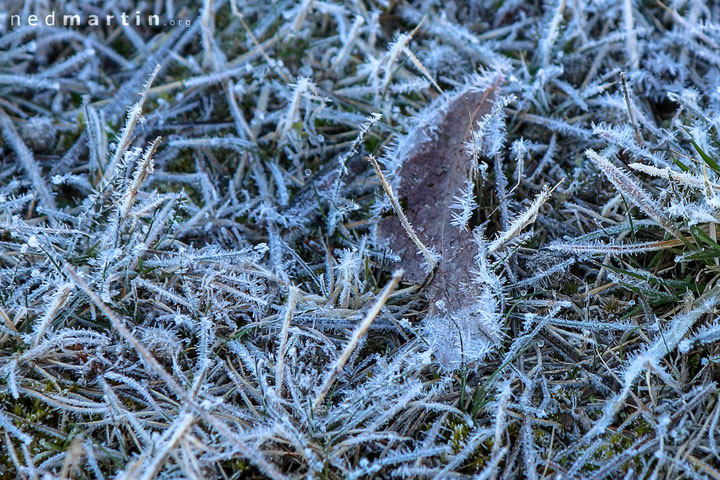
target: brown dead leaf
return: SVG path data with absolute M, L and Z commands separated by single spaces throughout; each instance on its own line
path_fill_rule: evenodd
M 464 144 L 471 139 L 472 128 L 481 117 L 490 112 L 500 83 L 496 82 L 485 90 L 467 89 L 451 100 L 444 114 L 439 117 L 439 121 L 431 138 L 416 146 L 407 156 L 399 170 L 399 182 L 397 195 L 405 205 L 404 212 L 422 242 L 439 254 L 440 258 L 433 275 L 426 287 L 429 303 L 429 315 L 454 316 L 487 295 L 487 289 L 473 281 L 473 270 L 477 270 L 475 260 L 478 251 L 472 232 L 452 225 L 452 211 L 450 207 L 456 196 L 460 196 L 468 181 L 474 181 L 472 160 L 465 151 Z M 421 283 L 427 280 L 426 262 L 403 228 L 396 215 L 380 220 L 377 229 L 377 237 L 382 242 L 386 242 L 401 259 L 400 264 L 405 271 L 405 280 Z M 494 334 L 480 327 L 479 335 L 485 335 L 492 343 Z

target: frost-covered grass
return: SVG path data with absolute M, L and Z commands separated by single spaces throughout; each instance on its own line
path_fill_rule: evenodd
M 0 275 L 0 479 L 293 478 L 473 478 L 484 479 L 719 478 L 720 278 L 720 8 L 712 2 L 554 1 L 344 1 L 32 1 L 10 0 L 0 7 Z M 137 11 L 190 20 L 190 27 L 160 28 L 114 23 L 100 27 L 10 26 L 10 14 L 116 15 Z M 423 172 L 443 161 L 456 165 L 445 196 L 429 180 L 414 186 L 401 172 Z M 452 110 L 483 94 L 472 113 Z

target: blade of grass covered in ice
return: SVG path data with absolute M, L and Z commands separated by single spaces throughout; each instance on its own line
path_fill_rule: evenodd
M 317 409 L 324 399 L 329 391 L 337 376 L 341 372 L 350 356 L 360 340 L 364 335 L 377 315 L 399 282 L 404 272 L 398 269 L 393 275 L 391 280 L 386 286 L 381 295 L 363 320 L 354 331 L 352 336 L 342 353 L 334 363 L 321 388 L 313 404 L 313 409 Z
M 137 166 L 133 176 L 132 182 L 127 191 L 120 201 L 120 212 L 121 218 L 125 219 L 134 203 L 137 195 L 141 187 L 145 182 L 150 174 L 152 174 L 154 165 L 153 160 L 153 156 L 160 142 L 160 137 L 157 137 L 146 149 Z
M 508 228 L 495 240 L 488 246 L 488 253 L 492 253 L 497 251 L 501 248 L 508 242 L 514 238 L 528 225 L 534 222 L 539 210 L 550 197 L 552 193 L 562 181 L 552 189 L 548 189 L 546 185 L 536 197 L 528 209 L 511 222 Z
M 281 338 L 277 353 L 276 380 L 276 384 L 275 389 L 278 396 L 282 396 L 282 389 L 284 360 L 289 334 L 290 325 L 296 305 L 299 292 L 298 288 L 292 285 L 289 289 L 289 296 L 286 308 L 284 321 L 281 331 Z
M 661 226 L 687 246 L 691 248 L 691 245 L 684 235 L 677 230 L 672 224 L 672 222 L 663 211 L 661 206 L 652 198 L 650 194 L 643 189 L 632 175 L 611 163 L 608 159 L 591 149 L 587 149 L 585 153 L 598 167 L 605 175 L 611 183 L 633 203 Z
M 623 0 L 623 26 L 625 31 L 626 37 L 625 41 L 626 49 L 631 68 L 634 70 L 638 70 L 640 63 L 640 56 L 638 50 L 637 37 L 634 28 L 634 24 L 632 0 Z
M 600 230 L 595 230 L 573 238 L 572 241 L 576 243 L 582 243 L 597 240 L 604 238 L 615 237 L 616 235 L 634 230 L 637 232 L 640 230 L 663 229 L 655 221 L 648 219 L 634 219 L 632 225 L 629 223 L 625 223 L 604 228 Z
M 72 284 L 66 283 L 59 286 L 56 293 L 52 296 L 52 300 L 44 314 L 34 328 L 35 332 L 35 338 L 32 345 L 33 347 L 37 346 L 56 315 L 67 301 L 69 296 L 72 292 Z
M 147 98 L 148 90 L 153 81 L 161 69 L 161 65 L 158 64 L 153 71 L 143 87 L 139 101 L 128 111 L 128 116 L 117 143 L 114 153 L 105 169 L 103 176 L 103 182 L 108 182 L 115 174 L 115 170 L 117 165 L 129 146 L 132 139 L 133 132 L 138 122 L 142 121 L 142 108 Z
M 644 253 L 653 251 L 664 250 L 684 244 L 678 241 L 668 240 L 670 241 L 663 241 L 643 242 L 627 244 L 607 243 L 598 242 L 592 243 L 569 243 L 557 241 L 549 245 L 549 249 L 560 251 L 569 252 L 578 255 L 631 255 Z
M 244 152 L 254 148 L 254 144 L 252 142 L 235 137 L 223 137 L 221 138 L 214 137 L 210 138 L 194 138 L 190 139 L 184 138 L 174 138 L 170 139 L 169 144 L 171 147 L 180 148 L 195 148 L 199 149 L 206 148 L 222 148 L 229 149 L 240 152 Z
M 93 292 L 88 285 L 69 264 L 65 264 L 63 270 L 74 283 L 89 297 L 91 301 L 110 321 L 113 327 L 120 336 L 132 346 L 134 350 L 175 395 L 185 404 L 197 412 L 203 419 L 227 438 L 234 440 L 239 451 L 252 463 L 272 478 L 288 478 L 276 469 L 274 465 L 268 462 L 260 452 L 252 450 L 241 437 L 231 430 L 224 421 L 208 412 L 203 406 L 199 404 L 189 395 L 187 390 L 164 368 L 146 346 L 141 343 L 125 324 L 118 315 Z
M 6 141 L 15 153 L 19 161 L 35 188 L 41 201 L 46 208 L 53 211 L 57 209 L 54 197 L 45 180 L 42 175 L 41 170 L 34 158 L 33 154 L 20 137 L 12 121 L 2 109 L 0 109 L 0 129 Z
M 673 290 L 679 290 L 683 293 L 692 286 L 691 282 L 677 279 L 668 279 L 660 277 L 648 271 L 632 267 L 626 264 L 626 267 L 618 267 L 604 263 L 603 267 L 634 279 L 641 280 L 647 284 L 660 285 Z
M 668 167 L 660 168 L 636 162 L 628 165 L 632 170 L 656 177 L 670 179 L 678 183 L 692 188 L 701 189 L 706 188 L 706 183 L 704 178 L 687 172 L 688 171 L 675 171 Z M 712 190 L 720 190 L 720 184 L 713 182 L 708 182 Z
M 32 90 L 57 90 L 61 87 L 58 82 L 30 75 L 22 75 L 0 74 L 0 85 L 20 86 Z
M 714 311 L 720 301 L 718 288 L 708 292 L 696 302 L 697 306 L 688 312 L 676 315 L 670 322 L 669 326 L 657 336 L 655 340 L 629 363 L 622 376 L 622 388 L 621 392 L 605 404 L 602 418 L 594 424 L 591 430 L 586 434 L 585 439 L 589 440 L 604 432 L 610 425 L 616 413 L 623 405 L 630 392 L 633 383 L 646 369 L 658 365 L 665 356 L 676 348 L 682 339 L 701 317 L 710 312 Z
M 366 157 L 372 165 L 381 182 L 382 185 L 403 227 L 411 239 L 425 258 L 428 265 L 428 272 L 433 271 L 438 262 L 437 255 L 433 254 L 422 242 L 417 235 L 414 229 L 405 215 L 399 202 L 390 185 L 386 179 L 378 162 L 372 154 Z
M 540 66 L 544 68 L 548 67 L 552 57 L 551 53 L 559 33 L 559 29 L 563 19 L 563 14 L 567 0 L 558 0 L 555 6 L 550 22 L 542 36 L 542 38 L 538 52 L 540 56 Z

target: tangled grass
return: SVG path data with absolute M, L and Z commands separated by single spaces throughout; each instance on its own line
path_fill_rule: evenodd
M 718 425 L 720 221 L 718 138 L 720 95 L 720 8 L 712 2 L 555 1 L 544 4 L 513 1 L 222 1 L 8 1 L 0 21 L 0 478 L 38 478 L 479 478 L 720 478 Z M 418 151 L 469 163 L 459 188 L 435 199 L 427 182 L 408 193 L 402 172 Z M 467 138 L 447 138 L 442 119 L 465 119 L 452 112 L 453 99 L 491 84 L 497 89 L 480 117 L 468 112 Z M 398 215 L 422 257 L 381 232 L 378 225 Z M 461 253 L 430 237 L 441 217 L 457 230 L 443 230 L 442 239 L 463 238 Z M 51 13 L 81 16 L 81 26 L 44 25 L 41 20 Z M 124 12 L 158 16 L 162 25 L 118 21 Z M 95 27 L 84 20 L 93 15 L 115 20 Z M 453 215 L 434 215 L 434 199 Z M 428 263 L 425 279 L 407 274 Z M 479 342 L 477 331 L 496 332 Z M 464 275 L 447 273 L 460 264 Z

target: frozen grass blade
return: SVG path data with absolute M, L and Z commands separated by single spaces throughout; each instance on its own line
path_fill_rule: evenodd
M 623 25 L 626 36 L 626 49 L 630 65 L 633 70 L 638 70 L 640 65 L 640 56 L 638 50 L 637 38 L 634 28 L 634 21 L 632 0 L 623 0 Z
M 313 404 L 313 409 L 317 409 L 325 398 L 340 371 L 341 372 L 360 340 L 365 334 L 373 321 L 380 311 L 399 282 L 404 272 L 398 269 L 393 275 L 390 281 L 386 286 L 380 296 L 365 317 L 365 319 L 358 325 L 346 346 L 341 354 L 331 367 L 329 372 L 319 391 Z
M 540 194 L 538 194 L 529 207 L 510 224 L 507 230 L 500 234 L 498 238 L 489 244 L 487 249 L 488 253 L 493 253 L 499 250 L 506 244 L 514 238 L 518 236 L 523 229 L 528 225 L 534 222 L 540 209 L 550 197 L 552 193 L 559 184 L 551 189 L 544 186 Z
M 414 229 L 403 212 L 399 202 L 390 185 L 385 177 L 379 164 L 373 155 L 368 155 L 367 159 L 372 165 L 391 204 L 403 227 L 411 240 L 417 247 L 419 252 L 421 252 L 425 259 L 427 264 L 427 271 L 431 273 L 437 264 L 436 254 L 433 254 L 422 242 L 418 237 Z
M 53 211 L 57 209 L 54 197 L 45 180 L 42 175 L 40 168 L 34 158 L 33 154 L 28 148 L 20 137 L 11 120 L 4 111 L 0 108 L 0 129 L 6 141 L 13 150 L 37 192 L 41 202 L 48 210 Z
M 275 377 L 276 379 L 276 384 L 275 389 L 278 396 L 282 395 L 283 370 L 286 350 L 289 334 L 290 325 L 296 305 L 299 292 L 298 287 L 291 286 L 289 290 L 289 296 L 282 328 L 280 342 L 277 353 L 277 364 Z
M 139 101 L 129 109 L 127 118 L 119 137 L 112 157 L 104 169 L 103 182 L 109 182 L 116 173 L 116 168 L 120 160 L 127 150 L 132 140 L 132 135 L 137 124 L 142 118 L 142 109 L 147 97 L 150 86 L 161 69 L 161 65 L 157 65 L 146 82 L 141 93 L 141 97 Z
M 625 195 L 628 200 L 637 206 L 656 222 L 688 247 L 692 248 L 689 242 L 672 224 L 672 222 L 662 210 L 655 200 L 642 188 L 633 176 L 612 164 L 608 159 L 589 148 L 585 153 L 598 167 L 618 190 Z

